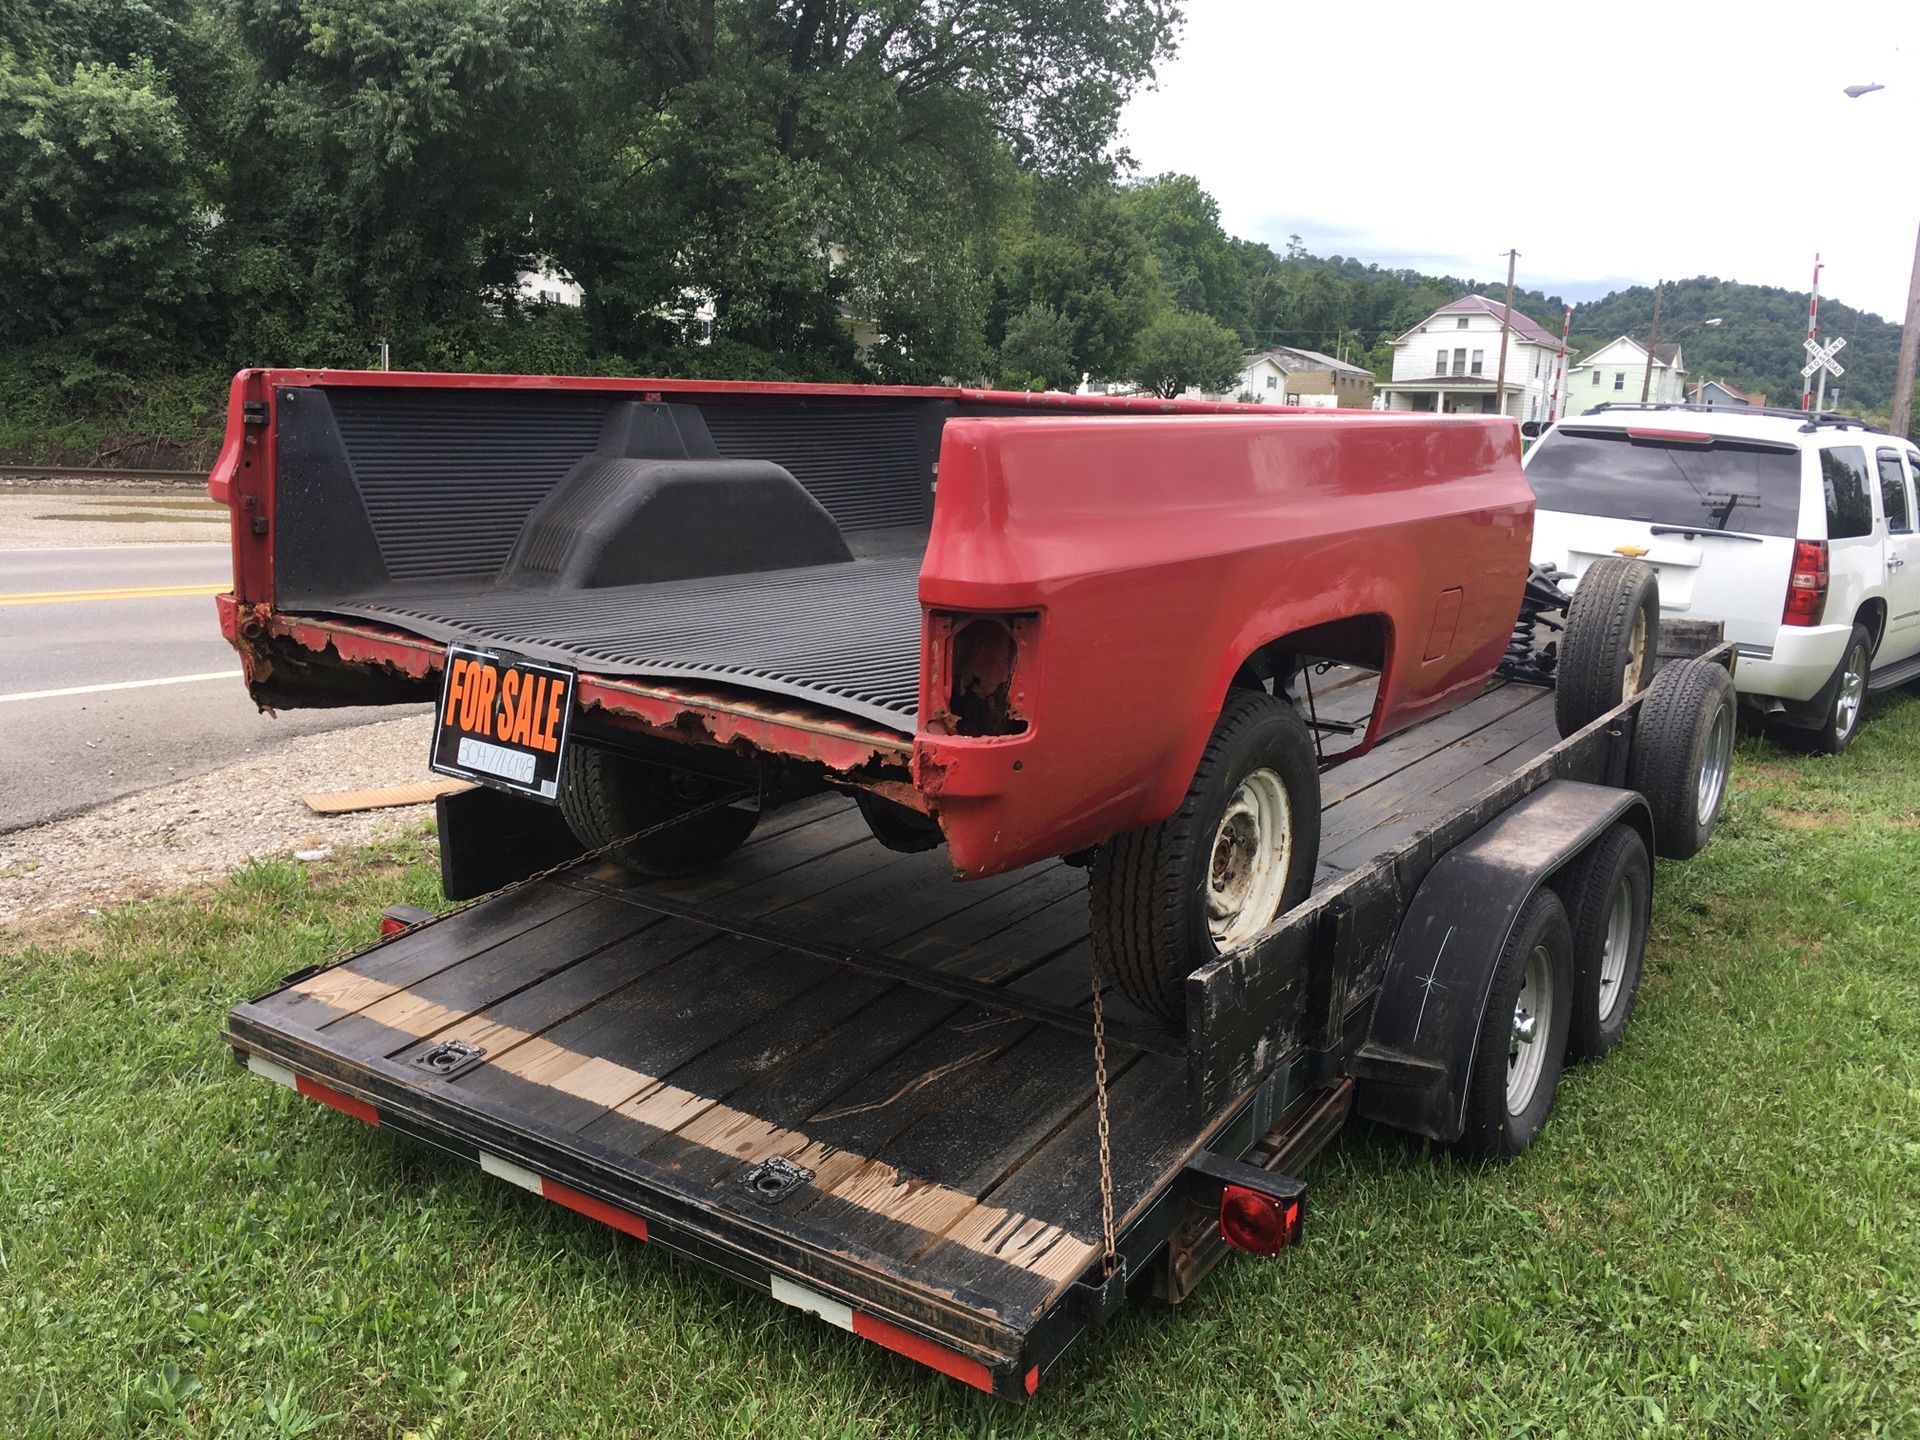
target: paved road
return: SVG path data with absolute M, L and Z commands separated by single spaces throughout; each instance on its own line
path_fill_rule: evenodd
M 231 578 L 227 550 L 219 544 L 133 544 L 0 551 L 0 832 L 65 815 L 170 780 L 193 775 L 294 742 L 301 736 L 406 714 L 416 707 L 284 712 L 277 720 L 257 713 L 239 678 L 238 658 L 219 633 L 212 595 Z

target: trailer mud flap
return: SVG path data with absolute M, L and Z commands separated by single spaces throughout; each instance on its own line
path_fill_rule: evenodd
M 1439 859 L 1420 886 L 1396 936 L 1373 1013 L 1370 1034 L 1347 1067 L 1359 1083 L 1356 1108 L 1367 1117 L 1444 1142 L 1456 1141 L 1463 1131 L 1466 1089 L 1494 967 L 1517 916 L 1536 889 L 1618 819 L 1636 825 L 1651 844 L 1651 820 L 1645 800 L 1633 791 L 1568 780 L 1547 783 Z

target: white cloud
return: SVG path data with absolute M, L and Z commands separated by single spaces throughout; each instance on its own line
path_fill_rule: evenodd
M 1823 293 L 1897 320 L 1902 313 L 1920 214 L 1920 6 L 1905 0 L 1800 5 L 1616 3 L 1443 5 L 1392 0 L 1330 5 L 1191 0 L 1180 53 L 1125 113 L 1123 141 L 1147 173 L 1187 171 L 1218 199 L 1228 231 L 1279 246 L 1297 232 L 1310 250 L 1483 279 L 1504 278 L 1504 250 L 1518 247 L 1523 284 L 1588 298 L 1626 285 L 1702 274 L 1804 290 L 1816 250 L 1826 262 Z M 1842 88 L 1876 80 L 1887 89 L 1852 101 Z

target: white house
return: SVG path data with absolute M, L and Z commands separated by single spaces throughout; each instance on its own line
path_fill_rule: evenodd
M 1640 403 L 1645 385 L 1648 403 L 1683 403 L 1685 399 L 1685 370 L 1680 345 L 1657 344 L 1652 362 L 1652 379 L 1648 384 L 1648 351 L 1643 343 L 1622 335 L 1578 362 L 1568 370 L 1566 414 L 1578 414 L 1600 403 Z
M 1546 417 L 1560 338 L 1516 310 L 1509 326 L 1504 389 L 1496 396 L 1504 304 L 1480 295 L 1468 295 L 1444 306 L 1392 341 L 1394 357 L 1391 381 L 1380 386 L 1381 409 L 1505 414 L 1522 421 Z
M 1375 381 L 1372 371 L 1321 353 L 1292 347 L 1278 346 L 1246 355 L 1239 379 L 1219 398 L 1236 399 L 1244 403 L 1282 404 L 1320 408 L 1367 408 L 1372 404 Z
M 517 299 L 524 305 L 544 304 L 578 306 L 582 304 L 584 288 L 548 257 L 540 256 L 533 259 L 533 268 L 521 270 L 516 277 Z

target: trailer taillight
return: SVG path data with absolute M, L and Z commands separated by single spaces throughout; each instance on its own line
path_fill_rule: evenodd
M 397 903 L 383 911 L 378 928 L 379 937 L 383 940 L 399 935 L 433 918 L 432 913 L 419 907 Z
M 1219 1215 L 1220 1232 L 1224 1241 L 1235 1248 L 1260 1256 L 1271 1256 L 1299 1241 L 1301 1229 L 1301 1203 L 1298 1198 L 1282 1199 L 1239 1185 L 1227 1185 L 1222 1192 Z
M 1796 540 L 1782 623 L 1793 626 L 1813 626 L 1819 624 L 1825 607 L 1830 577 L 1827 541 Z

